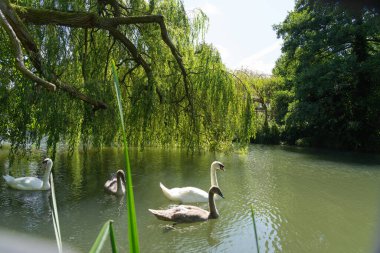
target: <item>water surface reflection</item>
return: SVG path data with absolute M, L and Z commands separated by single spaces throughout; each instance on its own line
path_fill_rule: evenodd
M 373 249 L 379 214 L 380 186 L 380 158 L 376 156 L 282 147 L 257 146 L 250 147 L 248 154 L 223 154 L 205 153 L 192 155 L 176 150 L 158 149 L 148 148 L 143 151 L 131 150 L 130 154 L 141 248 L 141 252 L 255 252 L 253 228 L 250 207 L 254 206 L 256 213 L 256 223 L 259 236 L 259 246 L 263 252 L 369 252 Z M 124 164 L 122 150 L 114 149 L 105 149 L 100 152 L 92 151 L 87 154 L 78 152 L 69 158 L 64 154 L 57 156 L 54 167 L 56 191 L 63 239 L 64 243 L 72 245 L 87 253 L 106 219 L 115 219 L 116 237 L 121 250 L 127 250 L 125 199 L 104 194 L 103 183 Z M 216 159 L 224 163 L 226 171 L 217 174 L 225 199 L 216 202 L 221 218 L 202 223 L 174 225 L 158 220 L 148 212 L 148 208 L 165 208 L 173 204 L 164 197 L 159 187 L 160 181 L 169 187 L 180 186 L 194 186 L 207 190 L 210 185 L 209 165 Z M 49 202 L 49 192 L 20 192 L 6 188 L 3 181 L 0 181 L 0 224 L 2 228 L 37 234 L 46 238 L 54 239 Z M 0 172 L 5 173 L 8 169 L 6 156 L 0 156 Z M 18 166 L 17 172 L 21 174 L 24 170 Z M 32 173 L 38 173 L 36 169 L 28 169 Z M 207 209 L 207 203 L 198 205 Z M 30 161 L 35 164 L 40 161 Z

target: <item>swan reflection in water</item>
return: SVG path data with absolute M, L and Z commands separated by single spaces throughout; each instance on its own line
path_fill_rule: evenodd
M 3 214 L 0 219 L 4 219 L 0 224 L 4 224 L 6 227 L 8 222 L 7 217 L 15 213 L 18 214 L 19 219 L 15 220 L 12 220 L 12 224 L 9 224 L 10 227 L 15 228 L 19 227 L 23 230 L 33 231 L 41 224 L 51 222 L 51 217 L 52 211 L 49 200 L 49 197 L 51 193 L 50 188 L 49 178 L 53 164 L 52 160 L 49 157 L 43 160 L 43 167 L 45 167 L 44 175 L 42 180 L 36 177 L 21 177 L 15 178 L 8 175 L 3 176 L 8 187 L 4 187 L 1 202 L 3 202 L 2 209 Z
M 1 220 L 3 220 L 1 224 L 6 226 L 8 222 L 7 219 L 7 215 L 11 216 L 13 213 L 17 213 L 19 217 L 17 221 L 13 219 L 11 224 L 9 224 L 13 229 L 18 227 L 22 230 L 32 231 L 39 227 L 41 224 L 48 223 L 52 222 L 52 211 L 49 200 L 50 191 L 21 191 L 10 189 L 4 189 L 8 192 L 3 198 L 2 212 L 3 214 Z

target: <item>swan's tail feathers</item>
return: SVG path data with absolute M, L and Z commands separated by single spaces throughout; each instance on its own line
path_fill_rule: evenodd
M 7 175 L 3 175 L 3 177 L 7 184 L 12 184 L 10 183 L 14 182 L 14 177 Z
M 166 189 L 167 191 L 167 189 L 160 181 L 160 187 L 162 190 Z
M 153 214 L 157 214 L 158 212 L 158 210 L 151 209 L 147 209 Z
M 172 200 L 173 198 L 171 195 L 170 190 L 166 187 L 160 182 L 160 188 L 161 188 L 163 193 L 168 199 Z

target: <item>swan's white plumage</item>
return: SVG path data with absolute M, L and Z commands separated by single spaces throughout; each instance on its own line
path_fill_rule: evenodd
M 198 188 L 193 187 L 189 187 L 173 188 L 169 189 L 166 187 L 160 182 L 160 186 L 165 196 L 169 199 L 173 201 L 177 201 L 185 203 L 200 202 L 204 202 L 208 200 L 208 193 Z
M 38 178 L 34 177 L 23 177 L 15 178 L 9 175 L 4 175 L 3 177 L 9 187 L 19 190 L 46 190 L 50 189 L 49 177 L 53 164 L 52 160 L 48 158 L 44 159 L 44 163 L 46 163 L 46 169 L 42 180 Z
M 208 193 L 205 191 L 195 187 L 178 187 L 170 189 L 166 187 L 160 182 L 160 186 L 165 196 L 170 200 L 185 203 L 204 202 L 208 202 Z M 211 181 L 211 186 L 218 186 L 218 183 L 216 173 L 217 170 L 224 170 L 224 166 L 221 162 L 215 161 L 211 165 L 210 169 Z M 218 195 L 216 199 L 221 199 Z

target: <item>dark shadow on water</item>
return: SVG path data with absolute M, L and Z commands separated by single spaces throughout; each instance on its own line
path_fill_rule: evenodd
M 328 149 L 316 148 L 304 147 L 281 145 L 276 145 L 272 146 L 266 145 L 253 145 L 253 149 L 257 148 L 260 149 L 282 150 L 288 152 L 300 154 L 309 159 L 314 160 L 323 160 L 333 162 L 345 163 L 350 164 L 356 164 L 374 166 L 370 169 L 380 169 L 380 154 L 366 153 L 355 152 L 349 151 L 341 151 Z M 379 167 L 375 166 L 379 165 Z
M 175 228 L 176 223 L 172 223 L 174 224 L 166 225 L 164 226 L 162 230 L 163 230 L 163 233 L 167 233 L 172 231 L 176 229 Z

